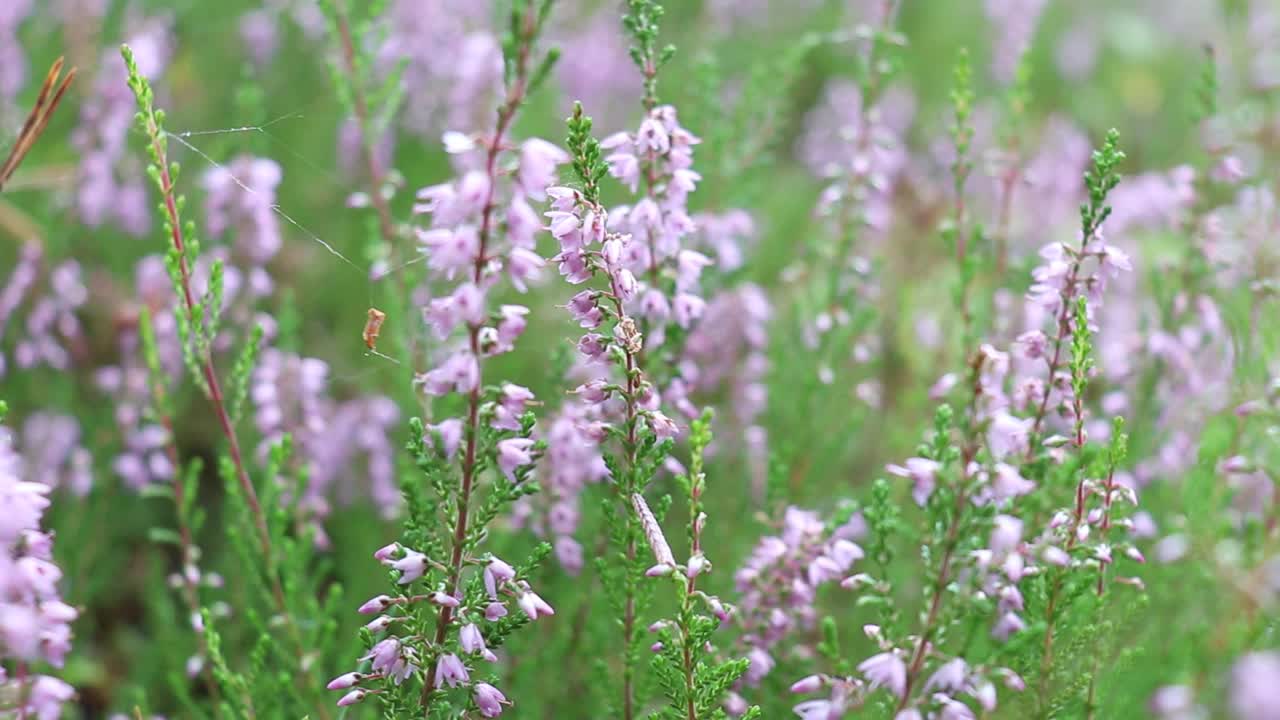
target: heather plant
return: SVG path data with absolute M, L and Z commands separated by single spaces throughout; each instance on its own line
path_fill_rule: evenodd
M 978 12 L 964 3 L 599 0 L 236 0 L 174 4 L 135 0 L 0 1 L 0 576 L 0 718 L 754 718 L 1271 720 L 1280 716 L 1280 452 L 1280 255 L 1280 14 L 1271 0 L 986 1 Z

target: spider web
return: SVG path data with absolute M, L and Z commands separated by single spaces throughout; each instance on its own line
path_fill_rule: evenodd
M 193 153 L 209 166 L 225 173 L 241 191 L 257 197 L 264 196 L 240 177 L 225 163 L 217 160 L 197 144 L 199 138 L 245 134 L 258 134 L 268 138 L 293 158 L 306 165 L 309 170 L 339 191 L 346 193 L 352 191 L 351 184 L 342 180 L 331 171 L 314 162 L 295 149 L 277 134 L 267 130 L 278 124 L 305 117 L 302 112 L 294 111 L 260 124 L 221 128 L 190 130 L 175 132 L 165 131 L 165 136 Z M 372 304 L 373 286 L 410 266 L 425 260 L 425 255 L 375 273 L 375 266 L 368 266 L 358 263 L 339 250 L 334 243 L 298 220 L 278 202 L 273 201 L 265 204 L 271 212 L 298 231 L 302 237 L 323 249 L 327 255 L 337 259 L 341 265 L 359 273 L 368 285 L 370 306 Z M 375 347 L 364 347 L 364 355 L 377 357 L 384 361 L 403 366 L 402 360 L 383 353 Z M 344 375 L 333 378 L 340 381 L 355 379 L 369 374 L 367 370 L 350 376 Z M 360 337 L 354 328 L 352 336 Z

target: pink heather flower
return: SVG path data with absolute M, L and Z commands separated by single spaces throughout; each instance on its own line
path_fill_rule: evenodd
M 526 316 L 529 312 L 528 308 L 520 305 L 502 305 L 499 309 L 499 319 L 497 327 L 498 343 L 498 351 L 505 352 L 511 350 L 515 341 L 525 331 L 527 324 Z
M 1024 495 L 1034 490 L 1035 486 L 1033 482 L 1022 477 L 1016 467 L 1005 463 L 997 463 L 994 468 L 995 473 L 990 486 L 990 492 L 992 500 L 997 503 L 1002 503 L 1007 500 Z
M 439 396 L 450 392 L 469 393 L 478 385 L 480 372 L 476 357 L 467 351 L 461 351 L 452 355 L 440 366 L 419 377 L 419 381 L 427 394 Z
M 749 664 L 744 676 L 745 681 L 751 685 L 757 684 L 770 673 L 776 664 L 774 658 L 762 648 L 757 647 L 750 650 L 747 655 Z
M 462 226 L 454 230 L 439 228 L 417 231 L 418 240 L 422 245 L 421 252 L 428 257 L 427 263 L 429 267 L 449 279 L 453 278 L 458 271 L 468 269 L 474 264 L 476 255 L 479 250 L 479 237 L 474 227 Z
M 440 590 L 438 590 L 430 594 L 428 599 L 432 603 L 442 607 L 455 608 L 460 605 L 460 601 L 456 597 Z
M 679 432 L 679 427 L 675 422 L 660 411 L 655 410 L 647 413 L 650 426 L 656 436 L 660 439 L 667 439 L 674 438 Z
M 937 716 L 938 720 L 975 720 L 975 716 L 968 706 L 961 702 L 942 694 L 935 694 L 934 699 L 942 705 L 942 710 Z
M 801 679 L 790 686 L 790 692 L 797 694 L 806 694 L 816 692 L 823 687 L 825 683 L 824 678 L 820 675 L 813 674 Z
M 497 447 L 498 462 L 499 466 L 508 479 L 514 481 L 516 469 L 533 463 L 533 457 L 531 451 L 534 441 L 527 438 L 510 438 L 498 442 Z
M 887 472 L 898 476 L 911 479 L 914 485 L 912 495 L 918 505 L 924 506 L 936 485 L 936 474 L 941 468 L 941 464 L 937 461 L 916 457 L 906 459 L 905 466 L 891 464 L 886 467 Z
M 712 260 L 702 253 L 692 250 L 685 249 L 680 251 L 677 256 L 677 288 L 681 290 L 691 290 L 696 288 L 703 269 L 713 264 Z
M 1159 688 L 1152 696 L 1148 704 L 1148 709 L 1160 720 L 1186 720 L 1197 717 L 1203 714 L 1195 703 L 1195 698 L 1192 689 L 1184 685 L 1170 685 Z
M 469 623 L 461 628 L 459 632 L 459 644 L 463 651 L 472 654 L 479 654 L 486 660 L 493 663 L 498 659 L 492 652 L 488 650 L 482 634 L 478 626 L 473 623 Z
M 336 702 L 339 707 L 344 707 L 356 704 L 364 700 L 369 693 L 365 690 L 361 689 L 356 689 L 346 694 Z
M 989 543 L 992 553 L 998 556 L 1002 556 L 1015 550 L 1021 539 L 1023 528 L 1023 521 L 1017 517 L 1006 515 L 998 515 L 994 521 L 994 525 Z
M 398 542 L 393 542 L 381 548 L 374 553 L 373 557 L 380 561 L 384 561 L 390 559 L 399 553 L 403 549 Z
M 565 249 L 551 259 L 558 263 L 559 271 L 566 281 L 572 284 L 581 284 L 592 278 L 592 271 L 584 251 L 580 249 Z
M 993 628 L 991 632 L 992 636 L 1002 641 L 1007 641 L 1010 636 L 1025 629 L 1025 623 L 1021 617 L 1014 612 L 1010 611 L 1002 615 Z
M 393 569 L 398 570 L 401 574 L 397 582 L 402 585 L 410 583 L 422 577 L 428 566 L 428 560 L 424 554 L 406 548 L 404 557 L 388 563 Z
M 27 698 L 26 711 L 39 720 L 55 720 L 60 716 L 63 705 L 74 698 L 75 692 L 73 687 L 60 679 L 45 675 L 36 675 L 31 683 Z
M 588 362 L 599 363 L 607 362 L 608 358 L 606 354 L 608 347 L 608 339 L 597 333 L 589 333 L 582 336 L 578 343 L 578 351 Z
M 954 693 L 964 688 L 968 674 L 968 664 L 961 658 L 956 658 L 941 665 L 927 681 L 924 688 L 925 692 L 936 690 L 948 693 Z
M 430 443 L 448 459 L 453 457 L 460 445 L 464 428 L 462 420 L 457 418 L 451 418 L 436 424 L 426 426 L 426 437 Z
M 1047 546 L 1043 552 L 1043 559 L 1048 563 L 1052 565 L 1064 567 L 1070 563 L 1070 556 L 1063 550 L 1056 546 Z
M 1242 656 L 1232 667 L 1229 694 L 1229 704 L 1237 720 L 1269 720 L 1280 717 L 1280 674 L 1280 652 L 1254 652 Z
M 655 288 L 651 288 L 642 295 L 640 306 L 640 314 L 657 323 L 663 323 L 668 319 L 671 313 L 671 307 L 666 296 L 662 291 Z
M 580 326 L 586 329 L 596 329 L 604 319 L 604 314 L 598 303 L 599 292 L 591 290 L 584 290 L 574 295 L 566 306 L 575 321 L 579 322 Z
M 545 189 L 553 184 L 557 178 L 557 166 L 569 162 L 570 157 L 562 148 L 544 140 L 533 138 L 524 142 L 521 147 L 519 169 L 517 181 L 524 194 L 535 200 L 540 201 L 546 198 Z
M 451 295 L 431 300 L 425 312 L 426 319 L 441 340 L 447 338 L 454 328 L 461 324 L 478 325 L 485 319 L 485 304 L 483 292 L 473 283 L 463 283 L 457 287 Z
M 354 672 L 350 672 L 339 676 L 330 681 L 326 687 L 330 690 L 346 689 L 352 687 L 360 681 L 363 677 L 362 673 Z
M 906 666 L 902 659 L 894 652 L 885 652 L 873 656 L 859 664 L 857 668 L 867 679 L 872 688 L 884 687 L 901 699 L 904 695 L 906 684 Z
M 571 392 L 578 395 L 586 402 L 594 405 L 602 403 L 608 399 L 611 393 L 610 385 L 606 380 L 600 379 L 596 379 L 580 385 Z
M 522 611 L 532 620 L 536 620 L 541 616 L 550 616 L 555 614 L 551 606 L 535 593 L 524 586 L 518 594 L 517 602 Z
M 472 391 L 480 381 L 480 366 L 475 356 L 466 351 L 457 351 L 440 366 L 420 375 L 415 379 L 429 395 L 446 395 L 450 392 L 468 393 Z
M 515 578 L 515 570 L 508 564 L 494 556 L 486 566 L 482 576 L 489 597 L 496 600 L 498 586 L 511 581 Z
M 506 219 L 510 240 L 514 249 L 531 251 L 536 243 L 536 235 L 541 229 L 542 224 L 538 214 L 523 197 L 514 197 L 508 209 Z M 546 264 L 539 255 L 540 267 Z M 516 278 L 513 271 L 513 285 Z
M 520 417 L 525 411 L 528 404 L 534 400 L 534 394 L 527 388 L 509 383 L 504 383 L 500 391 L 499 403 L 495 411 L 495 416 L 491 424 L 494 428 L 516 431 L 520 430 Z
M 554 550 L 558 560 L 563 568 L 572 575 L 580 572 L 585 563 L 584 551 L 580 543 L 568 536 L 563 536 L 556 539 L 554 543 Z
M 486 620 L 493 622 L 507 615 L 507 610 L 504 604 L 500 602 L 494 601 L 486 605 L 485 612 L 485 616 Z
M 434 685 L 438 688 L 446 684 L 450 687 L 456 687 L 461 684 L 467 684 L 469 680 L 469 675 L 464 663 L 454 654 L 450 653 L 441 657 L 438 662 L 436 675 L 434 679 Z
M 1033 330 L 1024 333 L 1017 338 L 1016 343 L 1023 357 L 1029 360 L 1035 360 L 1045 357 L 1046 352 L 1048 345 L 1048 339 L 1042 331 L 1038 330 Z
M 672 313 L 677 325 L 686 329 L 703 316 L 706 308 L 706 301 L 699 297 L 690 293 L 677 293 L 672 305 Z
M 844 716 L 847 706 L 846 702 L 827 699 L 815 699 L 798 704 L 792 709 L 801 720 L 837 720 Z
M 367 601 L 359 607 L 358 612 L 362 614 L 376 614 L 384 611 L 393 604 L 392 599 L 386 595 L 379 595 Z
M 1032 426 L 1034 422 L 1034 418 L 1019 418 L 1002 411 L 995 414 L 988 434 L 989 446 L 993 455 L 998 459 L 1002 459 L 1012 454 L 1021 454 L 1027 452 Z
M 383 640 L 374 645 L 368 654 L 359 659 L 372 661 L 370 667 L 376 672 L 380 672 L 389 676 L 401 673 L 407 667 L 403 653 L 404 648 L 399 638 L 392 637 Z
M 473 690 L 476 703 L 484 717 L 496 717 L 502 713 L 504 705 L 510 704 L 504 695 L 496 688 L 486 683 L 481 682 L 474 685 Z
M 511 249 L 507 265 L 507 270 L 513 286 L 520 292 L 526 292 L 529 284 L 538 280 L 541 276 L 541 270 L 546 266 L 546 262 L 542 257 L 531 250 L 521 247 L 515 247 Z

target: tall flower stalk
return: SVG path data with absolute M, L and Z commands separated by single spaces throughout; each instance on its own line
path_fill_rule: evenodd
M 170 242 L 166 262 L 180 305 L 176 315 L 184 361 L 209 403 L 227 446 L 228 459 L 223 466 L 224 474 L 234 479 L 249 515 L 263 563 L 274 611 L 285 627 L 297 658 L 305 667 L 311 654 L 290 608 L 280 573 L 280 562 L 266 515 L 242 453 L 229 401 L 222 388 L 213 353 L 223 306 L 222 262 L 214 261 L 207 290 L 203 295 L 196 292 L 192 269 L 200 253 L 193 222 L 183 222 L 179 212 L 186 201 L 176 191 L 179 165 L 169 161 L 163 110 L 155 108 L 152 89 L 139 70 L 130 47 L 126 45 L 120 49 L 128 70 L 128 82 L 138 104 L 137 122 L 147 141 L 151 162 L 148 171 L 160 194 L 164 228 Z M 315 709 L 319 718 L 328 718 L 328 711 L 321 705 Z M 249 367 L 238 368 L 241 379 L 247 377 Z
M 637 321 L 626 307 L 637 295 L 639 282 L 624 260 L 631 246 L 641 240 L 609 229 L 608 213 L 600 202 L 600 181 L 609 171 L 598 140 L 591 136 L 591 121 L 577 104 L 569 123 L 568 147 L 581 189 L 559 186 L 547 189 L 553 200 L 549 215 L 551 232 L 562 249 L 553 259 L 567 281 L 578 286 L 599 277 L 607 287 L 581 290 L 566 305 L 579 326 L 591 331 L 611 325 L 608 335 L 589 331 L 578 341 L 578 351 L 587 364 L 614 368 L 621 376 L 620 382 L 603 376 L 586 382 L 574 391 L 584 402 L 595 407 L 594 438 L 598 443 L 611 439 L 619 441 L 621 453 L 604 455 L 618 499 L 609 512 L 609 538 L 619 554 L 614 561 L 601 562 L 605 588 L 620 617 L 623 645 L 621 695 L 617 713 L 628 720 L 637 712 L 637 670 L 640 658 L 640 619 L 652 593 L 639 585 L 645 568 L 637 553 L 643 532 L 630 507 L 632 496 L 643 492 L 669 452 L 671 438 L 678 433 L 677 425 L 658 408 L 657 396 L 640 363 L 645 339 Z
M 437 292 L 422 315 L 442 343 L 434 368 L 418 375 L 414 384 L 441 404 L 462 401 L 462 417 L 441 418 L 427 426 L 415 419 L 410 447 L 428 483 L 425 489 L 407 479 L 403 486 L 409 512 L 404 538 L 377 551 L 373 557 L 393 570 L 393 594 L 378 595 L 360 606 L 360 612 L 379 616 L 367 625 L 368 665 L 333 679 L 328 688 L 347 691 L 337 703 L 345 707 L 375 695 L 387 711 L 436 713 L 462 707 L 492 718 L 513 703 L 491 682 L 479 680 L 478 660 L 496 661 L 490 649 L 527 621 L 555 613 L 528 585 L 526 573 L 550 548 L 540 545 L 528 567 L 520 570 L 479 548 L 491 522 L 514 502 L 539 490 L 529 475 L 546 444 L 533 440 L 533 392 L 511 383 L 485 385 L 483 369 L 486 360 L 512 351 L 526 326 L 527 307 L 516 305 L 487 306 L 503 279 L 523 292 L 545 263 L 532 249 L 538 223 L 529 203 L 542 199 L 566 153 L 544 140 L 530 139 L 515 147 L 509 135 L 518 113 L 551 69 L 557 55 L 555 49 L 538 56 L 538 43 L 552 5 L 551 0 L 513 2 L 505 45 L 505 90 L 492 127 L 478 133 L 448 132 L 445 147 L 465 170 L 459 179 L 419 190 L 416 211 L 430 217 L 430 226 L 416 231 L 429 267 L 436 280 L 457 283 L 447 292 Z M 514 599 L 522 615 L 508 615 L 507 603 Z M 457 687 L 470 690 L 464 698 L 450 691 Z

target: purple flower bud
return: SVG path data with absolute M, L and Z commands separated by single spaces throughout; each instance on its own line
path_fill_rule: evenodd
M 379 595 L 367 601 L 358 608 L 358 612 L 362 614 L 373 614 L 380 613 L 384 611 L 394 603 L 388 595 Z
M 659 564 L 653 566 L 646 570 L 645 575 L 648 577 L 661 577 L 670 575 L 675 568 L 673 566 L 665 564 Z
M 816 692 L 822 688 L 825 684 L 825 680 L 823 676 L 815 674 L 804 677 L 797 681 L 790 686 L 790 692 L 797 694 L 806 694 Z
M 438 605 L 442 607 L 455 608 L 460 605 L 460 600 L 449 594 L 438 590 L 430 594 L 429 601 L 434 604 Z
M 357 689 L 348 693 L 336 702 L 339 707 L 345 707 L 359 703 L 367 697 L 368 691 L 361 689 Z
M 495 601 L 488 604 L 485 609 L 485 616 L 488 621 L 493 622 L 507 615 L 507 610 L 504 604 Z
M 350 672 L 339 676 L 330 681 L 326 687 L 330 690 L 346 689 L 354 686 L 363 678 L 362 674 L 357 672 Z
M 550 616 L 555 614 L 551 606 L 535 593 L 525 587 L 518 595 L 517 602 L 522 611 L 532 620 L 536 620 L 541 616 Z
M 398 542 L 394 542 L 381 548 L 374 553 L 374 558 L 380 561 L 384 561 L 390 559 L 400 551 L 401 547 Z
M 710 566 L 703 553 L 697 553 L 690 558 L 687 569 L 687 576 L 692 579 L 697 577 Z

